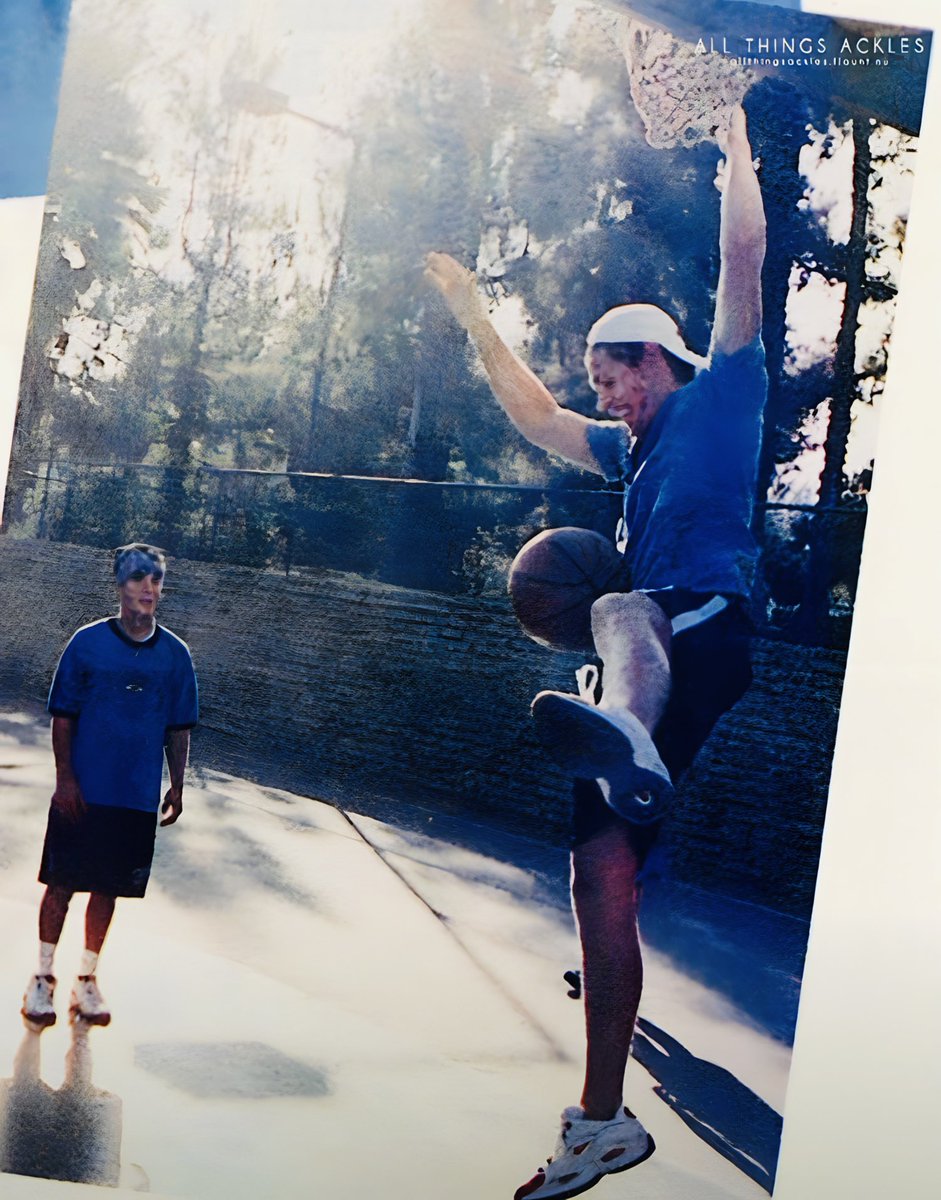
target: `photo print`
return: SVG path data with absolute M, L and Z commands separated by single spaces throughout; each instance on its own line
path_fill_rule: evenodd
M 8 798 L 0 893 L 9 920 L 0 1166 L 8 1173 L 188 1197 L 417 1195 L 563 1197 L 582 1193 L 721 1199 L 772 1194 L 847 654 L 921 123 L 931 33 L 742 2 L 486 0 L 318 6 L 73 0 L 0 538 L 1 747 Z M 200 682 L 180 819 L 158 830 L 146 898 L 118 901 L 115 921 L 90 972 L 82 892 L 108 895 L 110 884 L 78 883 L 53 967 L 35 964 L 39 853 L 71 763 L 86 803 L 105 761 L 115 766 L 101 808 L 150 808 L 177 786 L 172 734 L 195 716 L 153 651 L 184 642 Z M 143 734 L 94 733 L 105 687 L 120 688 L 109 730 L 155 689 L 169 772 L 159 789 L 145 784 Z M 117 863 L 134 835 L 110 825 L 86 853 Z M 74 976 L 98 978 L 109 1021 L 70 996 Z M 50 744 L 46 697 L 51 709 L 95 765 Z M 57 979 L 53 996 L 29 1000 L 30 975 Z M 86 641 L 74 695 L 60 690 Z

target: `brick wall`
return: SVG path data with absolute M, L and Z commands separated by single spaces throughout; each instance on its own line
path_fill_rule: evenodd
M 529 726 L 528 701 L 543 686 L 568 688 L 578 657 L 553 654 L 522 638 L 507 602 L 439 596 L 333 573 L 297 577 L 194 562 L 171 563 L 160 619 L 190 644 L 200 677 L 203 719 L 194 741 L 194 762 L 394 820 L 397 803 L 454 814 L 550 842 L 566 838 L 568 789 L 562 777 L 544 760 Z M 715 731 L 686 781 L 671 831 L 673 872 L 683 880 L 796 915 L 809 916 L 844 665 L 842 653 L 761 641 L 755 647 L 755 682 L 750 692 Z M 84 547 L 0 538 L 0 700 L 8 707 L 41 704 L 60 649 L 77 625 L 115 611 L 106 553 Z

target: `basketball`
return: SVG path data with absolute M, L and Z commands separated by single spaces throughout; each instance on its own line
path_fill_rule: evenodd
M 630 590 L 624 560 L 610 540 L 593 531 L 572 527 L 543 531 L 524 545 L 511 566 L 509 577 L 509 589 L 514 611 L 525 633 L 539 643 L 554 649 L 591 653 L 594 649 L 591 631 L 591 605 L 602 594 Z

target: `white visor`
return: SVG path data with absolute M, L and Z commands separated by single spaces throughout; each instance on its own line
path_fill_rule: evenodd
M 597 344 L 638 343 L 651 343 L 659 345 L 676 357 L 700 370 L 707 366 L 709 359 L 696 354 L 687 347 L 674 320 L 663 310 L 652 304 L 630 304 L 612 308 L 596 321 L 589 331 L 586 339 L 589 349 Z

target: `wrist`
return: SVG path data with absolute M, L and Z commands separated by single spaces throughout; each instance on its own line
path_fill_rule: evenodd
M 747 169 L 750 173 L 755 173 L 755 167 L 754 156 L 750 144 L 746 141 L 730 144 L 727 149 L 726 158 L 729 170 L 742 171 Z
M 468 324 L 467 331 L 469 336 L 479 351 L 483 352 L 497 344 L 500 340 L 498 335 L 487 315 L 482 313 L 478 319 Z

